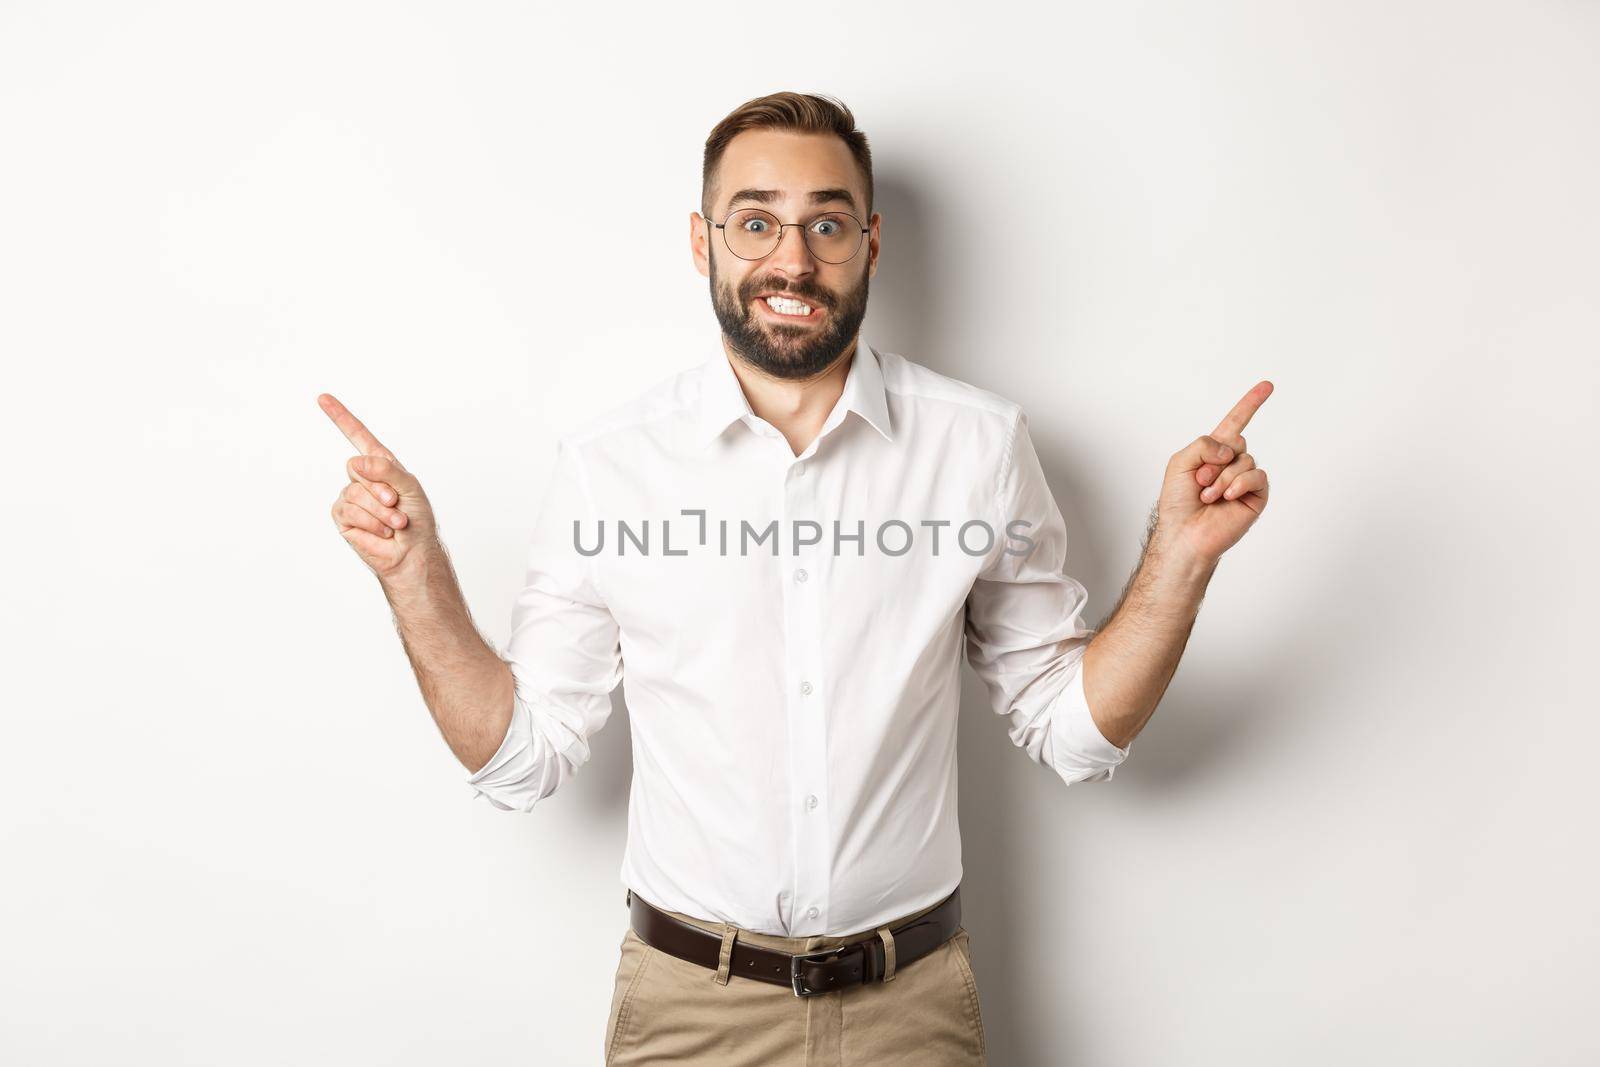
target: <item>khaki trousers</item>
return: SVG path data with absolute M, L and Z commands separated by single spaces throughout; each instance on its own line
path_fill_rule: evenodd
M 987 1067 L 985 1039 L 968 935 L 964 927 L 933 952 L 896 971 L 889 980 L 798 998 L 790 989 L 729 973 L 731 946 L 736 941 L 791 953 L 835 947 L 881 936 L 878 932 L 840 936 L 785 937 L 750 931 L 672 911 L 666 913 L 724 938 L 723 965 L 717 972 L 650 947 L 629 927 L 623 936 L 605 1038 L 605 1065 L 613 1067 L 668 1063 L 715 1067 Z M 884 930 L 933 910 L 937 903 L 886 923 Z

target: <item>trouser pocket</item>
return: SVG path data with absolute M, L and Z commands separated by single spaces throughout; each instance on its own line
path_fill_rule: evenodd
M 986 1056 L 986 1044 L 981 1013 L 980 1000 L 975 976 L 971 962 L 970 938 L 964 927 L 958 927 L 957 932 L 951 938 L 957 962 L 967 989 L 971 1022 L 980 1058 Z
M 630 1011 L 649 956 L 649 948 L 629 926 L 619 947 L 619 961 L 614 977 L 614 989 L 605 1034 L 605 1063 L 609 1065 L 628 1039 Z

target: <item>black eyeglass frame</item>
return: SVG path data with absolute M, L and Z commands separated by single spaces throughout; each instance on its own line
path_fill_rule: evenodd
M 860 235 L 870 234 L 870 227 L 861 225 L 861 220 L 848 211 L 830 211 L 820 212 L 806 223 L 784 223 L 777 219 L 777 215 L 760 208 L 742 208 L 730 209 L 722 222 L 710 224 L 717 229 L 723 230 L 724 244 L 730 254 L 747 262 L 757 262 L 769 256 L 781 246 L 785 228 L 792 226 L 804 227 L 824 216 L 831 215 L 843 215 L 858 224 Z M 729 219 L 738 211 L 752 211 L 759 212 L 773 219 L 778 228 L 778 236 L 771 250 L 759 257 L 752 258 L 742 256 L 732 250 L 726 235 L 726 226 Z M 856 248 L 844 260 L 832 261 L 822 259 L 806 244 L 807 250 L 820 261 L 832 265 L 847 263 L 857 255 L 865 244 L 865 240 L 859 240 Z M 806 241 L 803 233 L 801 241 Z

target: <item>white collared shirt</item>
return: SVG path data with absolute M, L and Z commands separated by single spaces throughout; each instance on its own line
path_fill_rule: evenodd
M 659 907 L 782 936 L 855 934 L 942 900 L 963 876 L 957 812 L 957 722 L 963 654 L 983 681 L 1013 743 L 1068 784 L 1108 780 L 1131 749 L 1112 746 L 1090 717 L 1080 663 L 1093 632 L 1082 621 L 1087 590 L 1064 570 L 1068 537 L 1017 404 L 860 341 L 841 395 L 815 440 L 797 457 L 777 429 L 753 413 L 723 350 L 561 437 L 503 654 L 515 676 L 514 717 L 498 753 L 467 781 L 498 808 L 528 812 L 590 759 L 588 739 L 608 721 L 611 691 L 621 679 L 631 722 L 634 766 L 621 883 Z

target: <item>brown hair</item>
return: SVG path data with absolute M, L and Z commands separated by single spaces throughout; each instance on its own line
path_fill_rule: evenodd
M 855 128 L 855 119 L 849 108 L 835 97 L 783 91 L 748 100 L 719 122 L 710 133 L 705 145 L 702 178 L 702 215 L 709 217 L 714 199 L 716 170 L 729 143 L 739 133 L 755 129 L 774 129 L 808 133 L 833 134 L 842 139 L 851 152 L 864 176 L 867 200 L 866 211 L 870 219 L 874 198 L 871 153 L 866 135 Z

